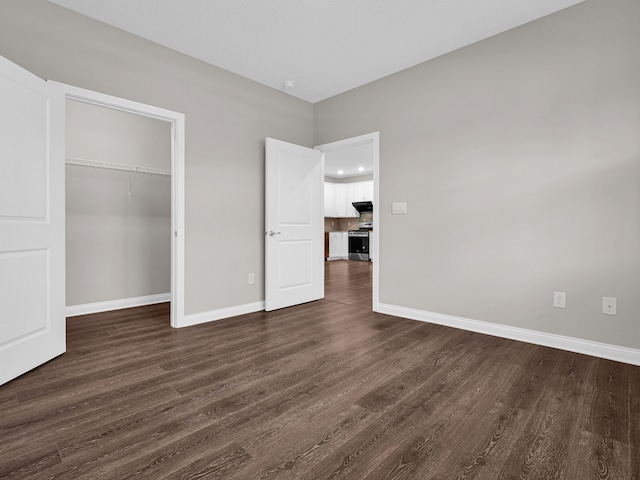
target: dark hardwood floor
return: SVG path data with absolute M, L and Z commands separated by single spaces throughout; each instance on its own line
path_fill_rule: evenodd
M 640 479 L 640 368 L 562 351 L 373 313 L 370 308 L 371 288 L 360 285 L 370 281 L 370 264 L 361 262 L 328 262 L 326 299 L 269 313 L 262 312 L 178 330 L 170 328 L 168 304 L 70 318 L 68 322 L 68 353 L 0 388 L 0 479 L 308 479 L 594 479 Z M 347 279 L 357 279 L 355 288 Z
M 372 309 L 372 276 L 373 266 L 372 262 L 339 260 L 325 262 L 325 299 L 335 302 L 365 308 Z

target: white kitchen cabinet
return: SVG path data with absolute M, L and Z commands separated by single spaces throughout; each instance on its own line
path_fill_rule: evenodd
M 329 232 L 329 260 L 344 259 L 348 258 L 348 247 L 347 232 Z
M 373 181 L 366 181 L 364 182 L 357 182 L 353 184 L 354 188 L 354 201 L 373 201 Z
M 341 184 L 336 184 L 336 206 L 338 217 L 342 218 L 355 217 L 359 216 L 358 212 L 353 207 L 351 203 L 355 201 L 354 196 L 354 183 L 343 183 Z
M 336 189 L 336 196 L 335 194 L 336 201 L 336 205 L 337 217 L 343 218 L 348 216 L 346 207 L 347 197 L 347 191 L 346 184 L 334 184 Z
M 355 183 L 348 183 L 350 184 L 345 184 L 347 193 L 347 200 L 345 206 L 346 211 L 345 212 L 345 217 L 359 217 L 358 211 L 353 207 L 352 203 L 358 200 L 357 199 L 355 193 Z
M 365 182 L 343 183 L 337 183 L 325 182 L 325 217 L 340 218 L 359 217 L 359 213 L 353 207 L 352 203 L 358 201 L 373 201 L 373 181 L 367 181 Z
M 324 184 L 324 217 L 330 217 L 335 218 L 337 217 L 336 196 L 336 188 L 334 183 L 326 182 Z

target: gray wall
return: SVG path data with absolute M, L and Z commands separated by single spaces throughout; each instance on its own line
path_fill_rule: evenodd
M 66 292 L 67 306 L 167 293 L 171 291 L 171 177 L 141 174 L 66 165 Z M 73 158 L 171 170 L 171 129 L 169 123 L 143 116 L 75 101 L 66 101 L 66 155 Z M 134 183 L 130 195 L 130 182 Z
M 69 11 L 43 0 L 3 0 L 0 4 L 0 54 L 41 77 L 184 113 L 186 117 L 186 229 L 185 314 L 193 314 L 263 300 L 264 189 L 263 184 L 264 138 L 268 136 L 307 146 L 313 146 L 313 106 L 308 103 Z M 255 285 L 247 285 L 248 272 L 256 272 Z
M 73 13 L 42 0 L 6 0 L 0 3 L 0 54 L 39 76 L 185 113 L 187 125 L 186 196 L 186 314 L 195 313 L 263 300 L 263 139 L 267 136 L 310 146 L 375 131 L 381 131 L 380 202 L 380 302 L 639 348 L 640 286 L 640 76 L 640 4 L 635 0 L 589 0 L 572 8 L 312 106 L 297 99 Z M 617 296 L 619 315 L 607 318 L 600 313 L 602 296 Z M 567 291 L 567 309 L 550 308 L 553 290 Z M 408 215 L 390 216 L 391 201 L 408 201 Z M 256 272 L 256 285 L 247 285 L 247 272 Z
M 640 349 L 640 3 L 636 0 L 589 0 L 579 5 L 315 105 L 315 144 L 319 144 L 380 130 L 380 301 L 384 303 Z M 618 297 L 618 316 L 601 315 L 602 296 Z M 567 309 L 552 309 L 553 290 L 567 292 Z M 407 215 L 390 215 L 393 201 L 407 201 Z

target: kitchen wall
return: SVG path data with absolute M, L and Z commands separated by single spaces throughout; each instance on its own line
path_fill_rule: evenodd
M 640 2 L 633 0 L 589 0 L 576 6 L 314 105 L 316 145 L 373 131 L 380 131 L 380 303 L 640 349 L 640 48 Z M 602 296 L 618 297 L 618 316 L 602 315 Z M 567 292 L 566 309 L 552 308 L 553 291 Z M 391 202 L 407 202 L 407 215 L 391 215 Z
M 126 172 L 66 165 L 66 284 L 67 306 L 80 305 L 167 293 L 171 292 L 171 177 Z M 143 116 L 69 100 L 66 104 L 66 156 L 78 159 L 171 170 L 171 128 L 169 123 Z
M 311 104 L 62 8 L 43 0 L 5 0 L 0 3 L 0 54 L 40 77 L 184 113 L 186 118 L 185 314 L 192 314 L 213 311 L 232 306 L 250 305 L 263 300 L 264 230 L 264 139 L 268 136 L 309 147 L 313 146 L 313 108 Z M 247 285 L 248 272 L 255 272 L 256 284 Z

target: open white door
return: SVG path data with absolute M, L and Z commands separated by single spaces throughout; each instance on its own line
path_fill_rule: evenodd
M 321 152 L 312 149 L 268 138 L 266 142 L 265 186 L 265 310 L 269 311 L 324 298 L 324 242 L 323 187 L 324 176 Z
M 64 232 L 64 93 L 57 88 L 0 56 L 0 337 L 0 385 L 63 353 L 65 349 L 65 281 L 64 268 L 65 255 Z

